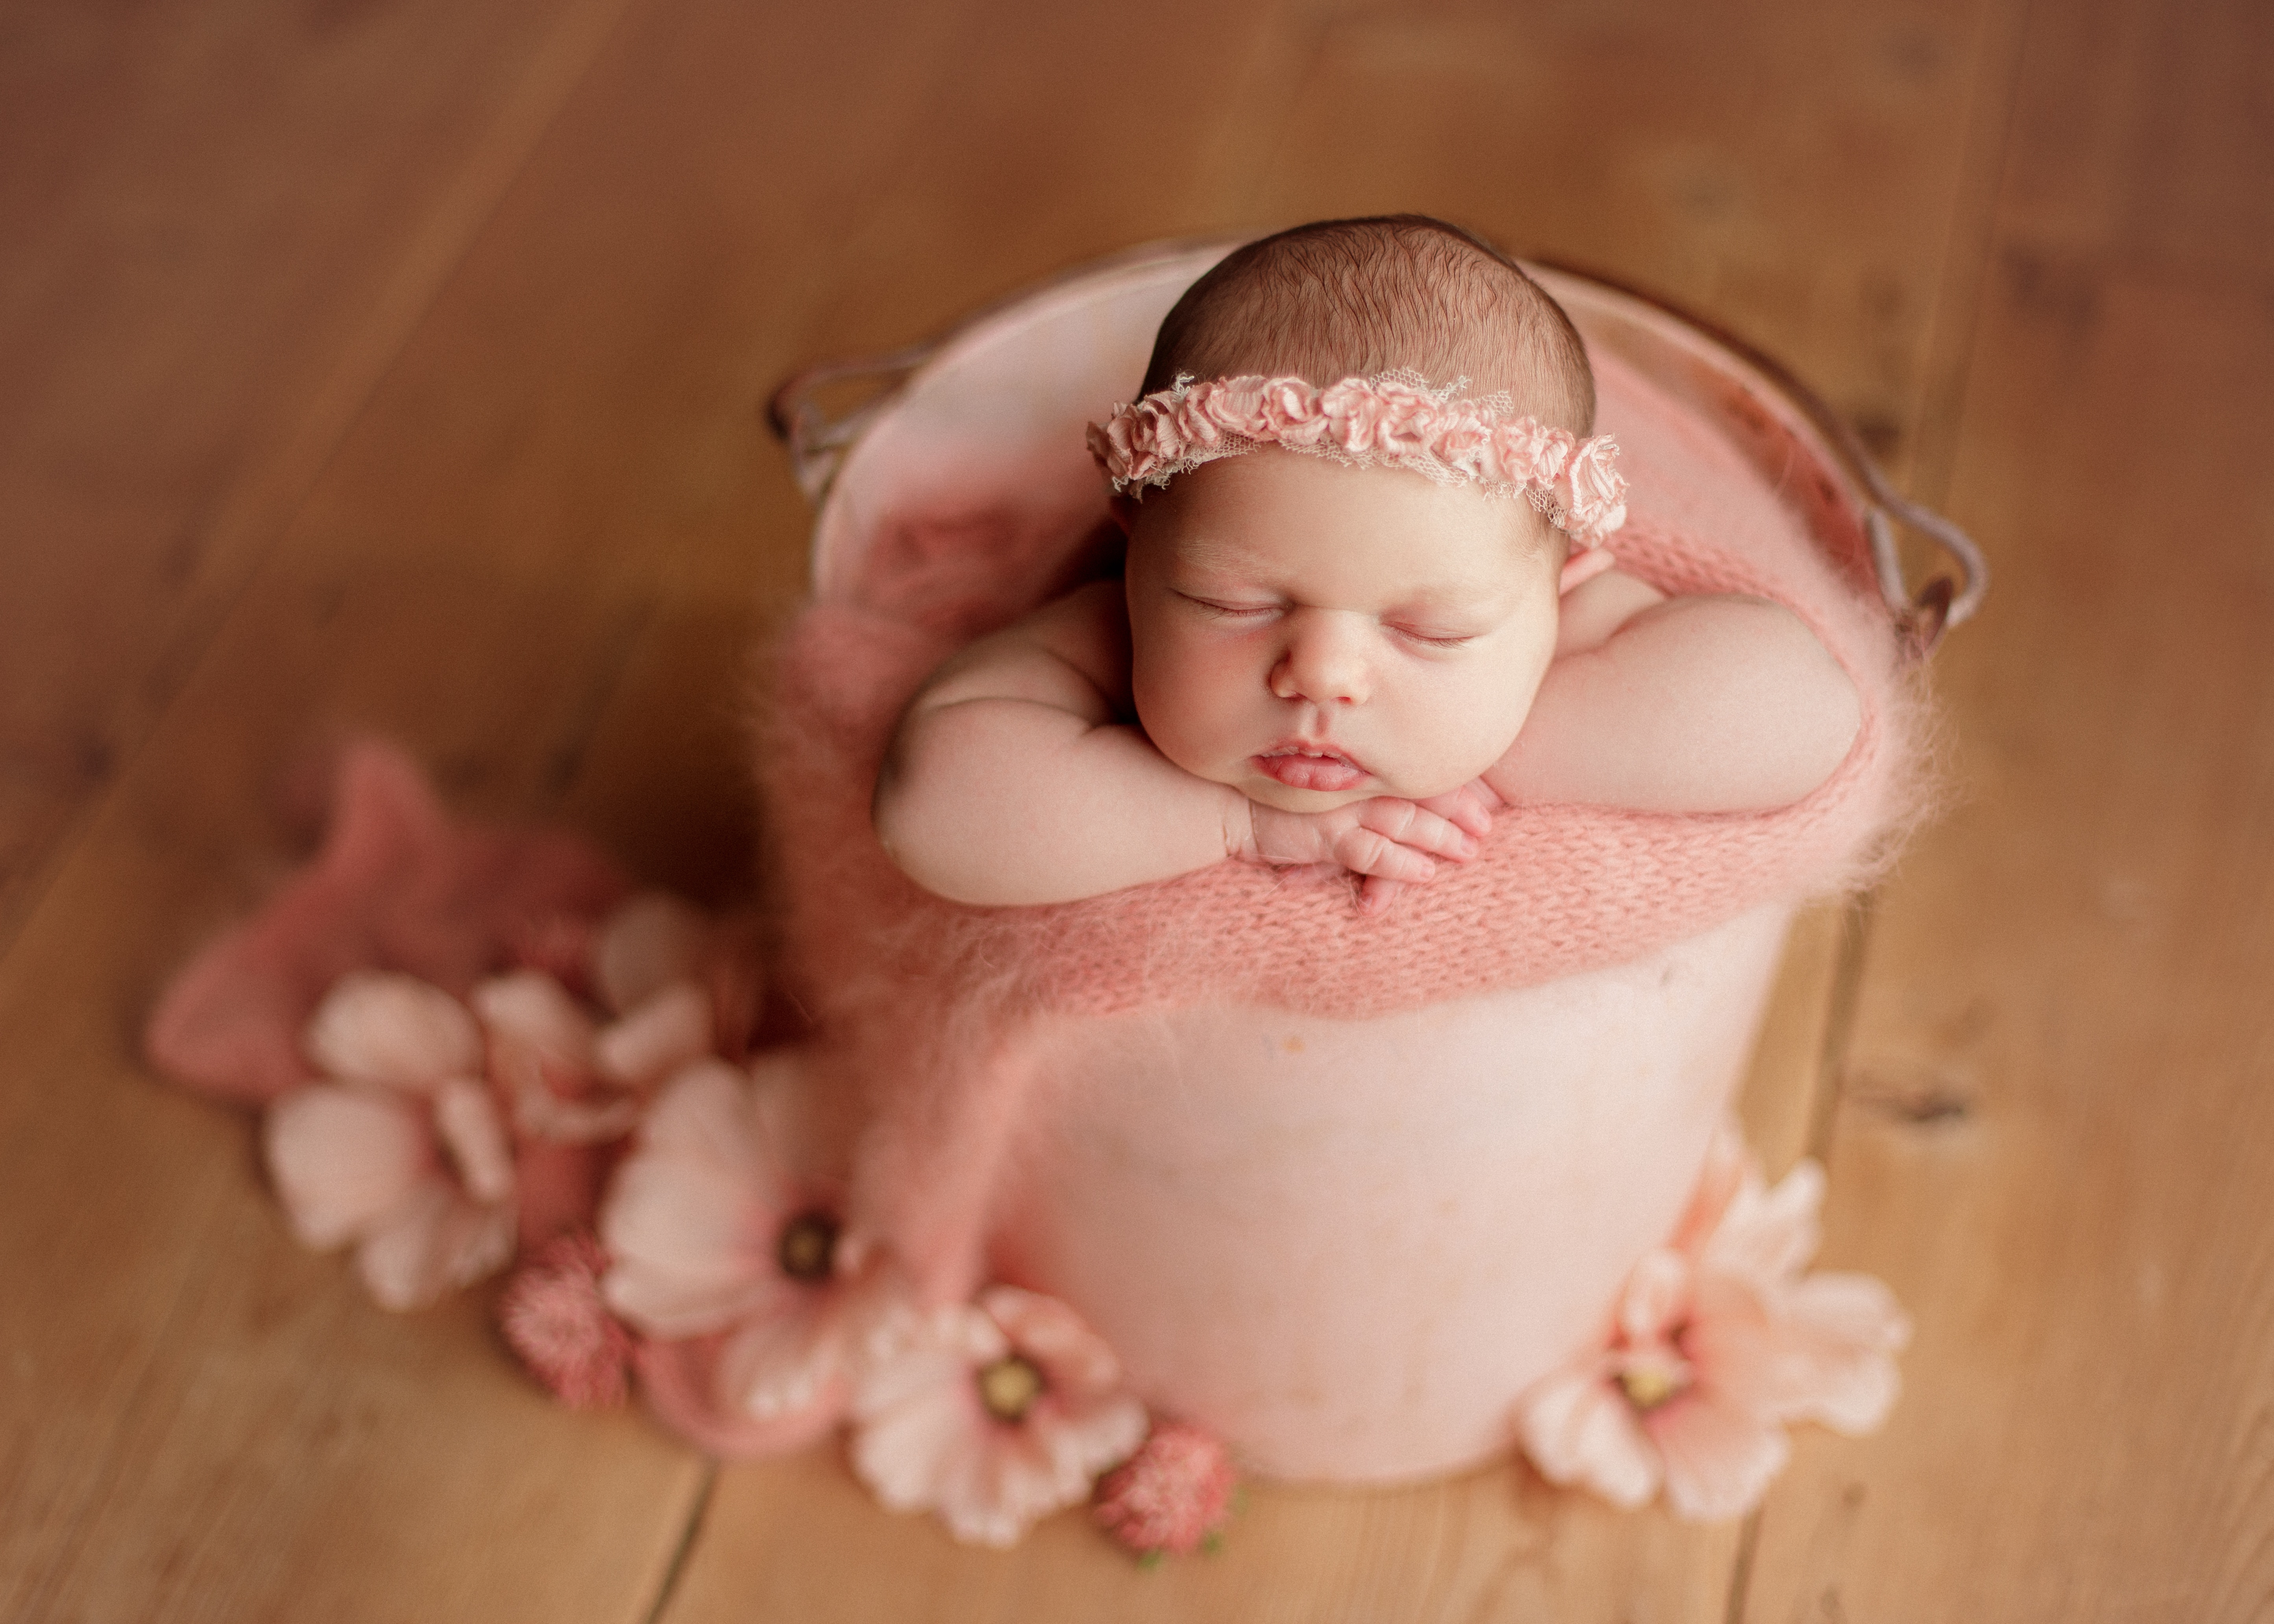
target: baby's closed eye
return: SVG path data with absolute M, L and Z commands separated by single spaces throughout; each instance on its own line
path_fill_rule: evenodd
M 1276 601 L 1224 599 L 1177 590 L 1175 596 L 1216 618 L 1237 620 L 1259 622 L 1281 612 L 1284 605 Z
M 1481 633 L 1427 626 L 1416 626 L 1392 621 L 1385 623 L 1389 630 L 1401 640 L 1427 648 L 1446 650 L 1459 649 L 1475 642 Z

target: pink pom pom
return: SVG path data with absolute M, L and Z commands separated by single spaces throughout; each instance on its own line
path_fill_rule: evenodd
M 1236 1477 L 1224 1447 L 1211 1433 L 1182 1422 L 1157 1424 L 1135 1454 L 1101 1480 L 1095 1511 L 1097 1522 L 1127 1548 L 1142 1555 L 1191 1553 L 1221 1529 L 1229 1514 Z
M 577 1231 L 554 1238 L 509 1281 L 499 1302 L 500 1322 L 507 1341 L 533 1374 L 564 1403 L 576 1409 L 614 1407 L 627 1399 L 633 1342 L 628 1329 L 611 1314 L 601 1297 L 599 1282 L 609 1265 L 609 1256 L 590 1232 Z

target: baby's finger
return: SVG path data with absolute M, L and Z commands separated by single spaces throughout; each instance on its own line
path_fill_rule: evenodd
M 1409 888 L 1409 883 L 1377 876 L 1368 876 L 1361 878 L 1357 905 L 1360 914 L 1374 916 L 1385 913 L 1403 892 Z
M 1415 803 L 1384 796 L 1362 804 L 1359 818 L 1361 826 L 1379 833 L 1410 849 L 1464 862 L 1475 855 L 1478 848 L 1477 838 L 1439 814 Z
M 1418 883 L 1427 882 L 1435 874 L 1435 863 L 1427 856 L 1374 830 L 1360 827 L 1346 831 L 1335 840 L 1333 855 L 1336 861 L 1352 873 Z
M 1492 822 L 1492 811 L 1472 786 L 1465 786 L 1419 801 L 1417 805 L 1444 818 L 1472 837 L 1480 839 L 1489 833 Z

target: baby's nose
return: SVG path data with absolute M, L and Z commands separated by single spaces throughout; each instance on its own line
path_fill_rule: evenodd
M 1288 642 L 1270 676 L 1271 692 L 1282 699 L 1302 699 L 1316 704 L 1362 703 L 1370 696 L 1371 672 L 1366 637 L 1358 616 L 1340 613 L 1299 609 L 1288 619 Z

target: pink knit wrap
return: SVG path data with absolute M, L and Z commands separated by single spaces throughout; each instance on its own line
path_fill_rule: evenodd
M 979 632 L 1013 619 L 1062 588 L 1085 539 L 1026 521 L 1014 507 L 890 515 L 873 532 L 851 591 L 805 608 L 780 642 L 762 778 L 785 884 L 787 965 L 821 1029 L 822 1048 L 866 1095 L 871 1124 L 855 1170 L 856 1217 L 886 1231 L 937 1292 L 960 1289 L 975 1277 L 980 1208 L 1018 1089 L 1020 1027 L 1043 1018 L 1231 1004 L 1359 1019 L 1622 963 L 1761 905 L 1851 883 L 1882 851 L 1905 803 L 1915 719 L 1886 615 L 1855 573 L 1826 555 L 1860 556 L 1861 545 L 1814 478 L 1780 494 L 1721 438 L 1628 367 L 1598 360 L 1603 427 L 1618 434 L 1632 483 L 1630 522 L 1609 543 L 1621 568 L 1670 594 L 1751 593 L 1785 604 L 1803 618 L 1848 672 L 1863 697 L 1864 726 L 1849 758 L 1833 778 L 1796 805 L 1763 814 L 1668 816 L 1566 805 L 1521 806 L 1501 814 L 1480 858 L 1405 894 L 1384 917 L 1360 916 L 1347 877 L 1234 863 L 1080 903 L 1034 908 L 968 908 L 926 894 L 892 867 L 872 834 L 868 807 L 883 749 L 901 708 L 937 663 Z

